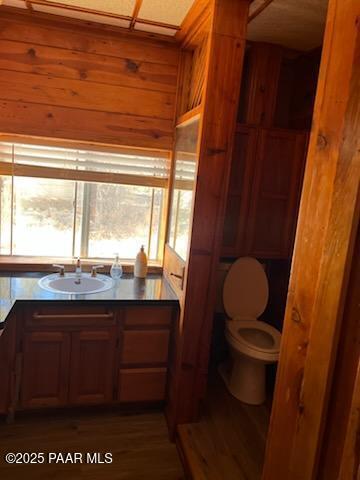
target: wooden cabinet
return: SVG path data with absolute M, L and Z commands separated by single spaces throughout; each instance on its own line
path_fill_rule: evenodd
M 171 309 L 162 307 L 155 308 L 153 307 L 146 310 L 128 308 L 125 312 L 120 359 L 118 400 L 123 402 L 162 401 L 165 397 L 167 374 L 172 313 Z
M 88 329 L 71 333 L 71 353 L 69 391 L 69 400 L 71 404 L 109 403 L 112 399 L 114 382 L 115 362 L 116 332 L 116 328 L 111 328 L 93 329 Z
M 103 305 L 89 306 L 69 304 L 57 305 L 44 302 L 34 307 L 24 309 L 22 336 L 22 348 L 23 364 L 21 380 L 20 405 L 23 409 L 46 407 L 58 407 L 68 405 L 107 404 L 114 402 L 151 402 L 164 400 L 167 376 L 169 343 L 175 308 L 164 306 L 128 306 L 112 310 Z
M 302 132 L 278 129 L 268 129 L 245 126 L 238 126 L 236 134 L 225 220 L 222 256 L 227 257 L 236 257 L 244 255 L 249 255 L 259 258 L 289 258 L 291 254 L 296 224 L 305 159 L 307 140 L 307 134 Z
M 70 336 L 66 333 L 59 331 L 37 331 L 24 334 L 22 386 L 21 389 L 21 404 L 23 408 L 30 408 L 63 406 L 68 402 L 68 378 L 70 359 Z

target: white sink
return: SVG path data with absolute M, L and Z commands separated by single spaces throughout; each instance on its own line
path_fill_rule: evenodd
M 109 277 L 99 274 L 95 277 L 91 277 L 90 274 L 82 273 L 80 279 L 80 283 L 77 283 L 78 278 L 75 273 L 66 273 L 64 278 L 57 273 L 55 273 L 41 278 L 38 283 L 40 287 L 48 291 L 56 293 L 75 294 L 88 294 L 101 292 L 112 288 L 114 284 L 113 280 Z

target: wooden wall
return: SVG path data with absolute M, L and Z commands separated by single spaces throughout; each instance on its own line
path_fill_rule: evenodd
M 173 42 L 134 34 L 116 32 L 79 22 L 75 23 L 49 16 L 44 18 L 2 7 L 0 18 L 0 133 L 20 134 L 135 146 L 149 148 L 171 149 L 172 142 L 179 49 Z

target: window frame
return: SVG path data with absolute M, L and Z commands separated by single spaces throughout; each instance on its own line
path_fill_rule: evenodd
M 76 211 L 78 182 L 84 182 L 84 186 L 90 183 L 99 183 L 119 185 L 139 186 L 151 188 L 151 205 L 148 232 L 148 257 L 150 252 L 153 229 L 155 187 L 163 189 L 159 215 L 158 238 L 156 249 L 157 255 L 156 259 L 149 260 L 149 265 L 157 271 L 162 270 L 162 266 L 165 243 L 165 235 L 167 229 L 169 186 L 171 176 L 170 165 L 171 152 L 166 150 L 160 150 L 112 145 L 99 144 L 35 137 L 28 137 L 20 135 L 0 135 L 0 143 L 23 144 L 38 146 L 62 148 L 76 150 L 87 150 L 93 152 L 140 155 L 154 156 L 166 159 L 169 165 L 168 176 L 164 178 L 113 172 L 91 171 L 52 167 L 12 163 L 0 161 L 0 176 L 9 176 L 11 180 L 11 226 L 10 255 L 0 253 L 0 271 L 13 266 L 21 270 L 20 265 L 27 267 L 35 267 L 42 270 L 49 263 L 60 260 L 67 266 L 73 265 L 75 257 L 74 252 L 76 229 Z M 15 177 L 22 177 L 67 180 L 75 182 L 74 209 L 74 220 L 72 230 L 72 256 L 66 257 L 58 257 L 23 255 L 13 254 L 13 235 L 14 205 L 13 201 Z M 111 265 L 112 258 L 105 258 L 89 257 L 88 252 L 90 225 L 88 218 L 87 235 L 81 237 L 80 257 L 90 264 L 97 262 L 103 263 L 106 267 Z M 133 266 L 134 259 L 123 258 L 121 263 L 128 269 Z M 84 215 L 81 215 L 81 222 L 84 223 Z

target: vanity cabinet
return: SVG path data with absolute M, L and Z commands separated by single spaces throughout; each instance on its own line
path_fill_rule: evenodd
M 169 349 L 173 322 L 178 310 L 172 306 L 128 306 L 120 307 L 103 305 L 87 306 L 79 306 L 72 304 L 55 305 L 48 302 L 40 302 L 34 307 L 22 309 L 22 329 L 21 337 L 22 369 L 20 387 L 20 407 L 24 409 L 99 404 L 164 401 L 165 397 L 168 365 Z
M 165 398 L 168 362 L 172 320 L 173 320 L 173 310 L 169 307 L 149 308 L 127 308 L 124 313 L 121 351 L 120 358 L 118 401 L 125 402 L 159 401 Z
M 85 329 L 71 334 L 71 354 L 69 384 L 69 400 L 70 404 L 84 404 L 107 403 L 112 401 L 113 394 L 116 354 L 116 346 L 117 336 L 116 327 L 107 327 L 109 328 Z
M 71 339 L 68 333 L 57 331 L 44 331 L 25 332 L 23 339 L 23 366 L 21 388 L 21 406 L 24 408 L 55 407 L 67 405 L 68 400 L 68 379 L 70 363 L 70 349 Z
M 248 255 L 260 258 L 281 258 L 286 259 L 291 256 L 301 190 L 308 134 L 304 132 L 274 128 L 265 128 L 243 125 L 238 125 L 235 138 L 225 218 L 222 253 L 222 257 L 236 257 Z

